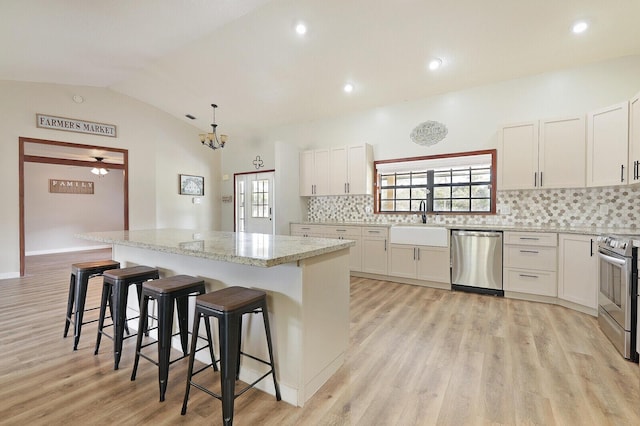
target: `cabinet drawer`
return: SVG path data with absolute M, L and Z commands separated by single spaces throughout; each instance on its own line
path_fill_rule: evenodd
M 291 224 L 290 228 L 290 232 L 292 236 L 307 236 L 305 235 L 321 236 L 323 232 L 323 225 L 311 225 L 295 224 Z
M 343 237 L 348 239 L 348 237 L 361 237 L 361 228 L 357 226 L 323 226 L 322 232 L 328 236 L 330 235 L 334 237 Z
M 557 294 L 557 279 L 556 272 L 538 271 L 504 268 L 504 290 L 509 291 L 555 297 Z
M 388 228 L 384 227 L 363 227 L 362 230 L 362 235 L 363 237 L 372 238 L 376 237 L 383 238 L 388 238 Z
M 557 271 L 557 249 L 554 247 L 517 246 L 505 246 L 504 255 L 504 266 L 510 268 L 515 268 L 550 271 Z
M 516 244 L 521 245 L 542 246 L 557 247 L 557 234 L 555 233 L 522 232 L 509 232 L 504 232 L 504 244 Z

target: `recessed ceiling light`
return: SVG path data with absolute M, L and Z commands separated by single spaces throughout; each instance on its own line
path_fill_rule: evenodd
M 298 35 L 305 35 L 307 31 L 307 25 L 301 22 L 296 25 L 295 30 Z
M 353 84 L 349 83 L 346 83 L 343 88 L 344 92 L 349 93 L 353 92 L 354 88 Z
M 435 58 L 429 62 L 429 69 L 433 71 L 438 69 L 440 68 L 442 64 L 442 60 L 439 58 Z
M 579 21 L 575 23 L 572 28 L 573 33 L 578 34 L 585 32 L 588 28 L 588 23 L 584 21 Z

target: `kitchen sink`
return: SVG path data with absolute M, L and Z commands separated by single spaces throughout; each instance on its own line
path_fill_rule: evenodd
M 390 243 L 395 244 L 421 245 L 425 246 L 448 247 L 448 241 L 449 229 L 442 227 L 414 224 L 409 225 L 400 224 L 391 226 L 390 231 Z

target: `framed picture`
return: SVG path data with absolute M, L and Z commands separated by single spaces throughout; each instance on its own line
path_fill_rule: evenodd
M 180 174 L 180 194 L 185 195 L 200 196 L 204 196 L 204 177 L 200 176 L 196 176 Z

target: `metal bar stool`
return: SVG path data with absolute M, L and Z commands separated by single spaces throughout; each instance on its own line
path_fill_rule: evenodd
M 200 319 L 204 317 L 206 324 L 211 316 L 218 319 L 220 343 L 220 366 L 221 394 L 214 393 L 204 386 L 193 381 L 193 376 L 217 364 L 212 356 L 212 363 L 195 372 L 193 370 L 195 355 L 195 339 L 192 339 L 188 370 L 187 383 L 181 414 L 186 414 L 190 387 L 193 386 L 222 401 L 223 421 L 225 425 L 233 425 L 234 400 L 267 376 L 272 375 L 277 401 L 281 400 L 280 389 L 277 381 L 274 363 L 265 292 L 258 290 L 241 287 L 230 287 L 196 297 L 195 317 L 193 327 L 193 337 L 198 335 Z M 269 361 L 262 360 L 241 351 L 242 315 L 251 313 L 262 313 L 268 349 Z M 240 355 L 244 355 L 262 363 L 270 366 L 270 370 L 262 376 L 236 394 L 235 389 L 235 382 L 238 378 L 240 365 Z M 208 346 L 213 346 L 212 338 L 208 335 Z
M 77 350 L 82 328 L 82 325 L 97 321 L 98 320 L 83 321 L 84 312 L 99 309 L 99 307 L 93 307 L 85 310 L 86 297 L 89 281 L 92 277 L 101 276 L 106 270 L 117 269 L 121 266 L 118 262 L 111 260 L 96 261 L 71 264 L 71 270 L 66 318 L 64 332 L 64 336 L 66 339 L 71 322 L 74 324 L 74 341 L 73 350 Z
M 139 361 L 141 356 L 159 367 L 160 402 L 164 401 L 168 380 L 169 365 L 186 357 L 188 353 L 188 297 L 198 294 L 205 294 L 205 284 L 203 280 L 188 275 L 178 275 L 172 277 L 149 281 L 143 283 L 140 305 L 140 314 L 135 357 L 131 380 L 135 380 Z M 158 336 L 157 341 L 142 344 L 144 332 L 147 328 L 149 299 L 154 299 L 158 302 L 157 323 Z M 171 337 L 180 334 L 183 356 L 170 361 L 171 343 Z M 142 353 L 142 348 L 158 343 L 158 352 L 157 361 Z M 174 301 L 177 308 L 179 333 L 173 334 Z M 206 322 L 207 335 L 210 340 L 210 325 Z M 209 345 L 210 355 L 213 359 L 213 348 Z M 197 334 L 191 338 L 196 339 Z
M 94 354 L 97 356 L 101 340 L 103 334 L 114 341 L 114 370 L 117 370 L 120 362 L 125 329 L 127 320 L 126 315 L 126 311 L 129 286 L 135 284 L 138 292 L 138 300 L 139 302 L 142 288 L 142 284 L 146 281 L 159 278 L 159 273 L 157 269 L 146 266 L 134 266 L 115 270 L 105 271 L 103 274 L 103 286 L 96 345 Z M 112 324 L 114 329 L 113 336 L 104 332 L 104 322 L 106 307 L 110 300 L 112 311 Z

